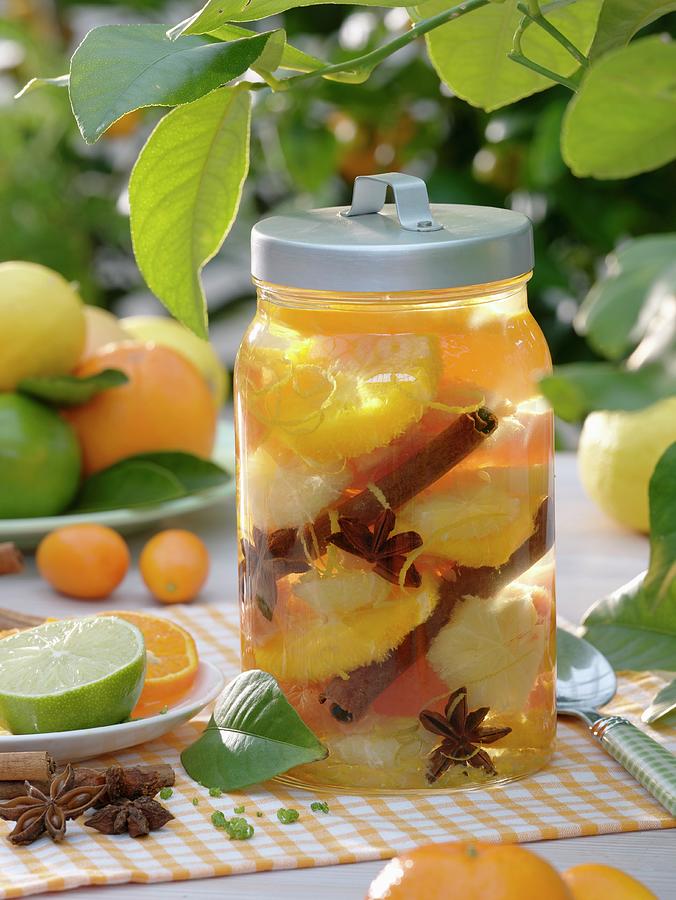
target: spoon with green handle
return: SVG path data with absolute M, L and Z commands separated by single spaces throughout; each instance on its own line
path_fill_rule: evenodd
M 557 713 L 576 716 L 586 723 L 603 748 L 629 772 L 672 816 L 676 816 L 676 756 L 623 717 L 598 713 L 598 708 L 609 702 L 615 694 L 617 685 L 615 673 L 607 659 L 592 645 L 561 628 L 557 628 L 558 664 L 556 693 Z

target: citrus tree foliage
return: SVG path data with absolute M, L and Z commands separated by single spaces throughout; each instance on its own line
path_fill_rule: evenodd
M 34 80 L 24 90 L 55 84 L 68 86 L 72 108 L 84 141 L 92 144 L 115 122 L 133 110 L 151 106 L 174 107 L 150 136 L 133 171 L 130 186 L 131 224 L 136 258 L 147 283 L 173 315 L 204 337 L 207 326 L 200 270 L 218 250 L 233 223 L 248 170 L 252 99 L 254 91 L 300 91 L 307 79 L 324 78 L 355 85 L 366 81 L 374 70 L 396 50 L 424 38 L 431 63 L 441 79 L 458 97 L 483 110 L 494 110 L 560 83 L 571 93 L 561 122 L 562 156 L 574 174 L 602 179 L 627 177 L 659 167 L 676 157 L 676 45 L 659 35 L 640 37 L 640 29 L 676 9 L 676 0 L 468 0 L 450 8 L 446 0 L 429 0 L 407 8 L 412 27 L 377 49 L 337 63 L 318 59 L 289 44 L 283 29 L 266 28 L 267 18 L 289 9 L 319 5 L 319 0 L 209 0 L 190 17 L 181 23 L 101 26 L 90 31 L 72 56 L 68 78 Z M 367 7 L 397 7 L 403 4 L 387 0 L 345 4 Z

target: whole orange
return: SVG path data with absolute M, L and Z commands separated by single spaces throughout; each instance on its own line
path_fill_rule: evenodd
M 524 900 L 531 897 L 549 900 L 572 900 L 572 895 L 561 877 L 551 865 L 530 851 L 515 845 L 474 842 L 453 842 L 422 846 L 392 859 L 372 882 L 366 900 L 446 900 L 450 897 L 457 897 L 463 900 Z
M 178 450 L 208 458 L 213 448 L 217 413 L 209 387 L 197 368 L 183 356 L 168 348 L 150 343 L 124 341 L 102 347 L 78 365 L 73 374 L 84 378 L 109 368 L 122 370 L 130 379 L 127 384 L 101 392 L 87 403 L 64 411 L 64 415 L 75 429 L 82 448 L 84 471 L 88 474 L 101 470 L 126 457 L 149 451 Z
M 562 876 L 569 887 L 575 900 L 597 900 L 604 897 L 614 900 L 657 900 L 656 895 L 642 884 L 631 876 L 619 869 L 601 864 L 590 863 L 575 866 L 565 871 Z
M 159 533 L 149 540 L 143 549 L 139 561 L 139 568 L 144 581 L 155 598 L 161 602 L 166 604 L 189 602 L 198 594 L 205 582 L 209 571 L 209 553 L 203 542 L 193 532 L 177 529 L 171 529 Z
M 81 524 L 61 527 L 48 534 L 39 544 L 36 554 L 36 564 L 41 575 L 54 589 L 69 597 L 86 600 L 106 598 L 119 584 L 128 570 L 130 559 L 129 550 L 123 538 L 116 532 L 108 527 L 96 524 Z

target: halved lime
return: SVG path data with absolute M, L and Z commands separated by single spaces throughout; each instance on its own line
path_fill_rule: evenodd
M 27 734 L 66 731 L 116 724 L 129 716 L 141 692 L 145 675 L 146 655 L 143 637 L 139 629 L 127 621 L 114 617 L 89 617 L 48 623 L 0 640 L 0 724 L 14 734 Z

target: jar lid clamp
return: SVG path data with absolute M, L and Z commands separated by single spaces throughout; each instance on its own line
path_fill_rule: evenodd
M 283 287 L 348 294 L 361 293 L 390 293 L 447 289 L 513 279 L 529 272 L 533 266 L 532 225 L 526 216 L 510 210 L 488 207 L 429 203 L 426 185 L 421 179 L 400 172 L 356 177 L 351 206 L 286 213 L 261 220 L 252 230 L 252 275 L 256 280 Z M 388 187 L 393 192 L 394 204 L 385 204 Z

